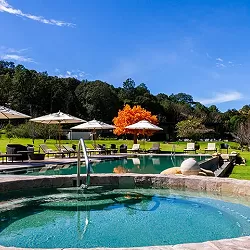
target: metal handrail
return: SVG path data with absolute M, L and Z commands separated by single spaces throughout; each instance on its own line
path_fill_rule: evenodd
M 175 160 L 175 144 L 172 145 L 171 156 L 171 160 L 174 167 L 176 167 Z
M 171 155 L 174 155 L 175 157 L 175 144 L 172 145 Z
M 81 159 L 81 147 L 84 155 L 84 156 L 86 167 L 86 185 L 85 183 L 84 188 L 87 188 L 89 186 L 90 182 L 90 174 L 91 166 L 87 153 L 87 149 L 84 140 L 81 138 L 78 143 L 77 160 L 77 187 L 80 187 L 81 183 L 80 182 L 80 177 Z

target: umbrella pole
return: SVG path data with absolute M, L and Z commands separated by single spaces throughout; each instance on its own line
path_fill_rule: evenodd
M 58 131 L 58 135 L 59 147 L 61 150 L 61 137 L 60 139 L 61 125 L 59 121 Z
M 94 147 L 96 150 L 96 130 L 94 128 L 92 132 L 93 134 Z
M 145 133 L 145 129 L 143 129 L 143 133 L 144 141 L 144 153 L 145 151 L 145 145 L 146 141 L 144 140 L 146 140 Z

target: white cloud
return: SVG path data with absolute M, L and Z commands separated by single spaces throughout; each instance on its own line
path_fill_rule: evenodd
M 37 16 L 30 14 L 23 13 L 20 9 L 16 9 L 9 5 L 6 0 L 0 0 L 0 12 L 7 12 L 7 13 L 22 17 L 28 18 L 32 20 L 40 22 L 46 24 L 54 25 L 59 26 L 63 26 L 74 27 L 75 25 L 76 24 L 69 23 L 62 21 L 51 19 L 45 19 L 45 18 L 41 16 Z
M 22 62 L 34 62 L 32 63 L 36 62 L 31 58 L 19 55 L 13 54 L 8 54 L 0 56 L 1 59 L 4 60 L 12 60 Z
M 206 54 L 207 58 L 212 59 L 212 58 L 207 52 Z
M 216 63 L 216 67 L 221 68 L 225 68 L 227 66 L 225 64 L 221 63 Z
M 60 78 L 75 78 L 81 80 L 85 79 L 89 76 L 91 76 L 91 75 L 84 72 L 85 71 L 77 70 L 70 70 L 72 71 L 66 70 L 65 73 L 61 73 L 61 70 L 60 71 L 57 67 L 55 70 L 56 73 L 60 73 L 61 74 L 55 74 Z
M 19 62 L 23 62 L 36 63 L 32 58 L 26 55 L 24 55 L 28 50 L 27 48 L 23 49 L 19 49 L 9 48 L 4 46 L 0 46 L 0 59 L 3 60 L 10 60 Z
M 210 98 L 197 100 L 199 102 L 205 105 L 216 104 L 227 102 L 238 100 L 242 99 L 243 97 L 244 96 L 240 93 L 236 91 L 231 91 L 233 92 L 221 93 L 216 93 L 215 92 L 214 97 Z
M 29 48 L 19 49 L 9 48 L 5 46 L 0 46 L 0 51 L 4 51 L 8 53 L 13 53 L 20 54 L 29 50 Z
M 216 58 L 217 61 L 223 62 L 223 59 L 221 58 Z
M 232 61 L 228 61 L 229 65 L 230 64 L 234 63 Z

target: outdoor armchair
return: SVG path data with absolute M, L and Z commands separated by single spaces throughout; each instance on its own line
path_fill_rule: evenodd
M 220 151 L 222 151 L 222 149 L 226 149 L 227 150 L 227 154 L 228 154 L 229 144 L 223 143 L 221 144 L 220 145 Z
M 91 153 L 97 153 L 101 154 L 106 153 L 105 147 L 99 144 L 95 145 L 92 144 L 92 145 L 94 149 L 88 148 L 87 149 L 87 154 L 88 152 L 91 156 Z
M 111 153 L 117 153 L 118 151 L 117 146 L 116 148 L 116 144 L 112 144 L 111 143 L 110 148 Z
M 127 153 L 127 145 L 125 144 L 121 144 L 120 147 L 120 153 Z

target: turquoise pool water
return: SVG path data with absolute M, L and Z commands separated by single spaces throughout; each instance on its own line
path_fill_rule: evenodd
M 168 168 L 176 166 L 180 166 L 183 160 L 191 157 L 189 156 L 174 156 L 176 157 L 168 156 L 140 156 L 142 157 L 131 158 L 119 160 L 108 161 L 104 161 L 96 163 L 92 163 L 92 168 L 94 173 L 130 173 L 151 174 L 159 174 L 164 170 Z M 75 164 L 70 164 L 72 165 L 46 166 L 48 167 L 41 170 L 35 170 L 29 169 L 27 175 L 35 175 L 39 174 L 46 175 L 67 175 L 76 174 L 77 170 Z M 199 162 L 212 157 L 210 156 L 191 156 Z M 85 173 L 86 171 L 85 166 L 82 166 L 81 173 Z
M 1 211 L 0 218 L 0 245 L 9 246 L 35 248 L 83 248 L 106 247 L 132 247 L 174 244 L 192 242 L 198 242 L 250 235 L 250 207 L 235 203 L 225 202 L 221 200 L 174 192 L 167 190 L 142 189 L 128 190 L 105 190 L 94 188 L 85 193 L 72 189 L 63 189 L 41 194 L 23 198 L 19 197 L 0 204 Z

